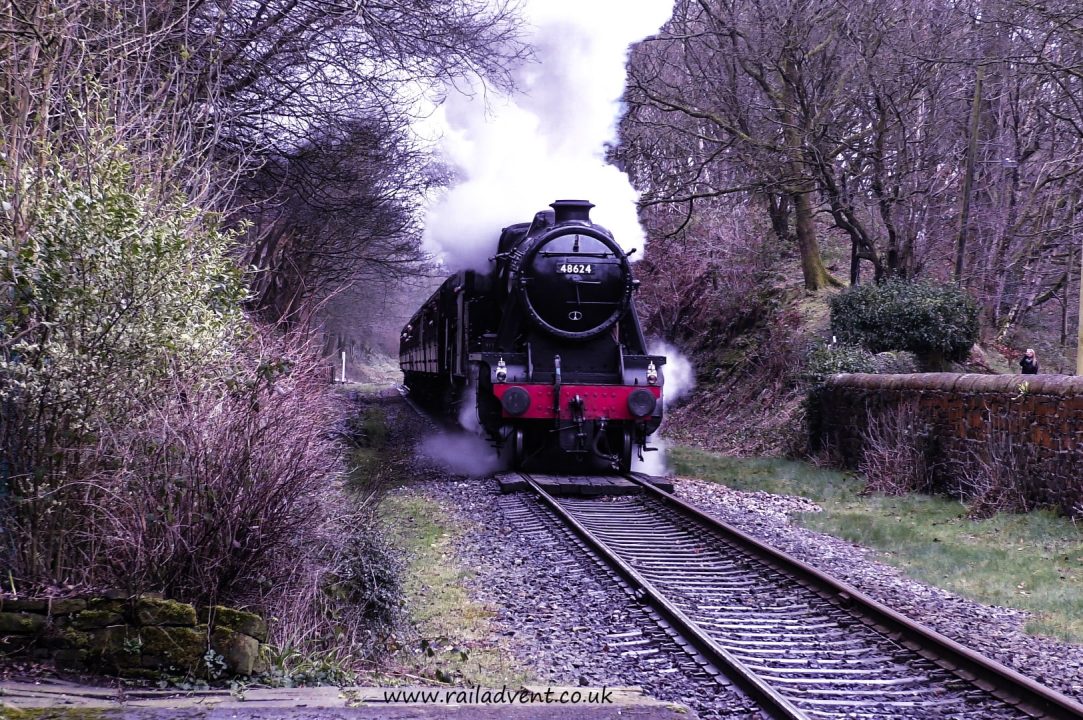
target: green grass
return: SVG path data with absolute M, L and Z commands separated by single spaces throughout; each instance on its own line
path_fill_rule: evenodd
M 679 475 L 718 482 L 740 490 L 804 496 L 816 501 L 825 512 L 801 514 L 794 519 L 801 525 L 877 550 L 882 561 L 902 569 L 911 577 L 986 604 L 1005 606 L 1032 612 L 1026 631 L 1077 643 L 1083 641 L 1083 527 L 1045 511 L 1022 514 L 1001 514 L 985 520 L 969 520 L 964 506 L 957 501 L 927 496 L 887 497 L 861 494 L 863 483 L 852 475 L 823 469 L 805 463 L 765 458 L 746 459 L 720 456 L 680 446 L 670 451 L 670 463 Z
M 385 497 L 379 511 L 394 544 L 405 552 L 410 560 L 404 583 L 410 617 L 420 639 L 416 644 L 400 649 L 396 659 L 408 680 L 412 677 L 464 686 L 518 686 L 533 679 L 511 659 L 510 654 L 491 640 L 494 633 L 490 623 L 495 611 L 470 599 L 464 585 L 475 575 L 472 570 L 462 567 L 452 552 L 453 542 L 467 529 L 448 521 L 448 511 L 437 502 L 412 493 L 402 492 Z
M 349 421 L 350 432 L 355 446 L 349 451 L 348 464 L 349 470 L 345 483 L 347 488 L 357 493 L 365 494 L 379 487 L 386 469 L 386 451 L 389 431 L 387 415 L 384 409 L 378 406 L 369 406 Z
M 115 709 L 95 707 L 58 708 L 54 707 L 40 708 L 22 708 L 6 706 L 0 706 L 0 720 L 104 720 L 121 717 L 121 712 Z

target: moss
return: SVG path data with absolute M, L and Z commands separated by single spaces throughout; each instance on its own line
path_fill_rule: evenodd
M 111 612 L 124 615 L 128 608 L 128 604 L 126 600 L 113 598 L 93 598 L 87 602 L 87 609 L 91 610 Z
M 144 661 L 151 659 L 155 665 L 160 664 L 185 672 L 194 672 L 202 669 L 204 656 L 207 646 L 206 630 L 182 627 L 146 627 L 140 629 L 141 649 Z M 151 663 L 143 662 L 144 666 Z
M 267 628 L 266 623 L 259 615 L 222 606 L 214 606 L 200 609 L 200 620 L 216 628 L 224 628 L 248 635 L 260 642 L 265 642 L 267 637 Z
M 0 612 L 0 634 L 29 634 L 41 631 L 44 627 L 46 623 L 46 618 L 42 615 L 17 612 Z
M 144 597 L 140 597 L 135 603 L 135 618 L 140 625 L 149 626 L 194 626 L 197 621 L 196 611 L 192 605 L 172 600 L 167 600 Z
M 93 639 L 92 633 L 85 632 L 72 628 L 67 628 L 60 634 L 60 638 L 67 647 L 79 649 L 86 649 L 90 647 Z
M 101 708 L 19 708 L 4 706 L 2 716 L 3 720 L 105 720 L 109 718 L 121 718 L 120 712 Z
M 87 603 L 85 599 L 72 598 L 67 599 L 53 599 L 49 604 L 48 610 L 51 615 L 66 615 L 78 613 L 86 609 Z
M 82 630 L 100 629 L 124 623 L 124 618 L 122 614 L 108 609 L 87 609 L 74 616 L 72 623 L 74 628 Z
M 117 669 L 138 664 L 138 659 L 131 650 L 141 647 L 142 641 L 138 634 L 125 626 L 115 626 L 92 631 L 87 645 L 88 657 L 99 659 L 106 665 Z

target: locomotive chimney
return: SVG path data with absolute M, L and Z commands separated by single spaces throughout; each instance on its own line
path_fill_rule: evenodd
M 558 200 L 549 205 L 555 211 L 555 224 L 560 224 L 569 221 L 580 221 L 586 223 L 590 223 L 589 211 L 595 206 L 587 200 Z

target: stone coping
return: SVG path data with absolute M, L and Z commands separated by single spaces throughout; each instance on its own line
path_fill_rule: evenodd
M 929 373 L 895 374 L 854 373 L 829 376 L 824 384 L 830 387 L 852 387 L 871 390 L 923 390 L 941 392 L 963 391 L 973 393 L 991 393 L 1018 392 L 1020 384 L 1026 383 L 1026 393 L 1031 394 L 1056 395 L 1083 395 L 1083 376 L 1043 374 L 1033 375 L 1012 374 L 1000 375 L 961 373 Z
M 469 702 L 388 702 L 388 693 L 437 692 L 480 697 L 483 692 L 498 693 L 500 688 L 401 687 L 357 687 L 263 688 L 182 692 L 166 690 L 134 689 L 115 690 L 49 679 L 36 682 L 0 682 L 0 708 L 22 711 L 21 717 L 33 717 L 36 710 L 49 711 L 59 709 L 101 711 L 96 717 L 170 717 L 170 711 L 189 710 L 205 711 L 209 717 L 264 718 L 264 711 L 275 710 L 274 717 L 290 717 L 292 709 L 306 717 L 387 717 L 390 711 L 396 718 L 441 717 L 452 714 L 464 717 L 595 718 L 605 717 L 626 718 L 691 719 L 695 717 L 686 707 L 660 701 L 645 695 L 640 687 L 599 688 L 551 686 L 531 684 L 505 689 L 509 693 L 524 689 L 542 697 L 548 691 L 556 697 L 565 692 L 597 697 L 607 690 L 609 702 L 564 704 L 539 702 L 516 704 Z M 340 715 L 332 710 L 346 710 L 348 714 Z

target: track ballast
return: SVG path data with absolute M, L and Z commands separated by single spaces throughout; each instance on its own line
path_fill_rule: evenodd
M 549 508 L 576 532 L 591 551 L 629 583 L 682 638 L 682 643 L 708 667 L 716 668 L 757 701 L 769 717 L 788 718 L 1083 718 L 1082 705 L 903 617 L 857 591 L 644 483 L 641 494 L 589 499 L 552 496 L 525 474 L 523 479 Z

